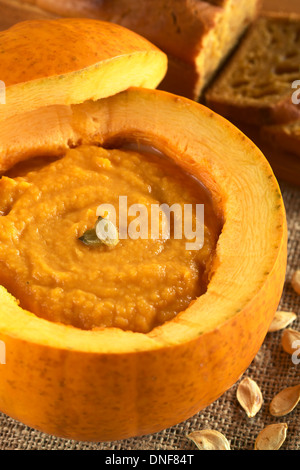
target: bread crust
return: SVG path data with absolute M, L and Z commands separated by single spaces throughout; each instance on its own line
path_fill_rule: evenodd
M 278 148 L 291 153 L 300 157 L 300 119 L 292 122 L 285 125 L 263 126 L 261 129 L 260 135 L 262 140 L 270 145 L 274 148 Z
M 68 0 L 62 2 L 58 0 L 20 0 L 23 4 L 30 3 L 60 16 L 79 16 L 84 15 L 100 19 L 104 21 L 111 21 L 122 25 L 142 35 L 164 50 L 168 53 L 188 62 L 192 62 L 197 55 L 202 44 L 203 39 L 209 30 L 215 27 L 220 8 L 205 1 L 191 0 L 164 0 L 140 1 L 138 7 L 136 0 Z

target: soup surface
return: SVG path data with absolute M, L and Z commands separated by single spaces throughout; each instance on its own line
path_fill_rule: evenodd
M 49 163 L 37 160 L 14 169 L 0 180 L 0 282 L 19 300 L 22 307 L 46 319 L 84 329 L 112 327 L 146 333 L 187 308 L 190 302 L 205 292 L 207 286 L 210 267 L 218 235 L 218 223 L 214 214 L 208 193 L 201 184 L 173 163 L 160 155 L 130 150 L 107 150 L 94 146 L 83 146 L 68 151 L 64 157 Z M 88 245 L 79 240 L 85 233 L 95 227 L 100 204 L 110 204 L 115 211 L 107 207 L 102 215 L 112 221 L 119 231 L 119 240 L 116 246 L 108 246 L 100 242 L 96 245 Z M 184 230 L 184 204 L 204 204 L 204 246 L 199 249 L 189 249 Z M 184 236 L 175 238 L 175 226 L 178 220 L 171 212 L 170 223 L 167 218 L 159 217 L 159 236 L 153 237 L 152 208 L 163 203 L 168 205 L 179 204 L 183 215 L 181 227 Z M 120 218 L 121 214 L 120 199 L 127 204 L 127 233 L 126 238 L 123 225 L 121 237 Z M 143 209 L 135 213 L 135 204 L 143 205 Z M 166 227 L 170 228 L 169 237 L 162 236 Z M 196 210 L 193 210 L 193 229 L 196 222 Z M 147 217 L 141 218 L 147 209 Z

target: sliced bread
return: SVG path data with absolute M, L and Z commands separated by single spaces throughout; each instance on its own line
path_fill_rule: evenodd
M 298 120 L 284 125 L 264 126 L 261 129 L 261 139 L 270 145 L 274 148 L 280 149 L 291 153 L 300 157 L 300 120 Z M 300 181 L 300 174 L 299 176 L 299 183 Z
M 205 96 L 206 104 L 214 110 L 231 120 L 243 122 L 260 126 L 261 125 L 283 123 L 300 118 L 300 106 L 293 103 L 292 98 L 293 92 L 292 83 L 300 77 L 300 15 L 291 15 L 275 14 L 259 18 L 248 32 L 238 48 L 215 81 L 206 92 Z

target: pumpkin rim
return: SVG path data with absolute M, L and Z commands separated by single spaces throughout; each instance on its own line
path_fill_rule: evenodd
M 120 124 L 113 120 L 114 111 L 120 118 L 120 109 L 127 110 L 144 101 L 148 106 L 145 119 L 140 121 L 133 112 L 132 121 L 127 123 L 127 133 L 134 128 L 135 135 L 141 143 L 156 139 L 155 146 L 160 151 L 168 138 L 163 120 L 172 115 L 174 108 L 189 125 L 188 140 L 193 136 L 192 142 L 173 142 L 163 149 L 165 154 L 181 163 L 188 170 L 193 168 L 192 174 L 205 170 L 205 178 L 201 180 L 218 199 L 224 213 L 224 226 L 218 242 L 215 256 L 216 264 L 207 291 L 187 308 L 173 319 L 155 328 L 146 334 L 120 330 L 116 328 L 106 328 L 95 331 L 84 331 L 71 326 L 54 323 L 40 318 L 18 306 L 15 299 L 1 286 L 0 328 L 2 333 L 21 340 L 61 349 L 73 350 L 89 353 L 109 354 L 131 353 L 158 349 L 189 342 L 220 327 L 248 308 L 273 273 L 276 261 L 285 245 L 286 233 L 285 211 L 278 183 L 269 164 L 259 149 L 233 125 L 207 108 L 190 100 L 161 91 L 138 88 L 133 88 L 91 104 L 105 114 L 105 109 L 109 110 L 112 127 Z M 252 218 L 258 217 L 260 241 L 264 246 L 265 253 L 253 251 L 250 257 L 242 257 L 232 239 L 234 225 L 239 224 L 245 228 L 245 223 L 238 214 L 240 209 L 243 214 L 248 199 L 253 200 L 262 194 L 268 196 L 269 210 L 260 211 L 255 202 L 249 205 L 248 221 L 253 222 Z M 234 279 L 226 280 L 232 270 L 229 265 L 234 261 L 236 270 L 240 269 L 242 259 L 260 266 L 264 272 L 264 276 L 254 276 L 251 286 L 238 302 L 234 299 L 221 298 L 224 293 L 224 286 L 229 289 Z M 219 146 L 219 154 L 228 150 L 228 142 L 231 143 L 230 151 L 240 163 L 234 175 L 230 174 L 230 159 L 225 159 L 214 151 L 212 160 L 210 145 L 216 145 L 217 141 Z M 154 119 L 160 119 L 162 126 L 152 125 L 147 135 L 145 128 L 145 121 L 150 126 L 151 110 L 155 111 L 158 100 L 160 105 L 160 115 Z M 97 137 L 100 145 L 118 136 L 114 129 L 107 129 L 107 135 L 103 137 L 100 133 Z M 272 248 L 268 249 L 262 239 L 276 226 L 276 231 L 272 241 Z M 249 182 L 256 182 L 252 187 L 256 190 L 252 195 L 250 188 L 239 192 L 238 197 L 236 191 Z M 84 104 L 72 106 L 73 113 L 83 108 Z M 249 243 L 253 227 L 248 226 L 247 241 Z M 215 317 L 209 317 L 209 308 L 216 311 Z M 236 290 L 239 286 L 236 280 L 233 291 L 236 297 Z M 109 123 L 105 122 L 101 124 L 104 130 Z M 169 126 L 171 135 L 175 133 L 174 128 Z M 193 145 L 197 147 L 197 154 L 193 153 Z M 262 231 L 268 224 L 268 231 Z M 124 129 L 120 129 L 120 134 L 124 134 Z M 127 120 L 130 113 L 125 112 Z M 241 273 L 242 280 L 246 273 Z M 178 129 L 182 125 L 177 123 Z M 203 140 L 199 142 L 199 135 Z

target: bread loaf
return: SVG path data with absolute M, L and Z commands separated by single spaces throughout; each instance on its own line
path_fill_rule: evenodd
M 144 36 L 168 54 L 169 58 L 169 71 L 162 85 L 164 89 L 190 98 L 197 99 L 220 65 L 235 45 L 246 28 L 256 15 L 260 0 L 210 0 L 206 1 L 194 0 L 88 0 L 20 0 L 16 1 L 0 0 L 0 4 L 14 4 L 25 8 L 32 7 L 40 9 L 41 13 L 47 12 L 51 15 L 79 17 L 84 16 L 114 22 L 122 25 Z M 30 19 L 26 14 L 24 19 Z
M 35 20 L 36 19 L 53 19 L 56 15 L 40 8 L 34 5 L 29 3 L 25 3 L 18 0 L 0 0 L 0 31 L 4 30 L 19 22 L 29 19 Z
M 263 125 L 284 123 L 300 118 L 300 106 L 293 103 L 292 97 L 293 93 L 292 83 L 300 77 L 300 15 L 280 15 L 262 16 L 251 28 L 236 52 L 231 58 L 218 77 L 207 91 L 205 96 L 207 105 L 220 114 L 233 121 L 238 121 L 259 126 Z
M 289 152 L 300 157 L 300 120 L 297 120 L 290 123 L 283 125 L 267 126 L 261 127 L 261 136 L 262 140 L 270 145 L 274 148 Z M 300 180 L 300 174 L 299 176 L 299 182 Z

